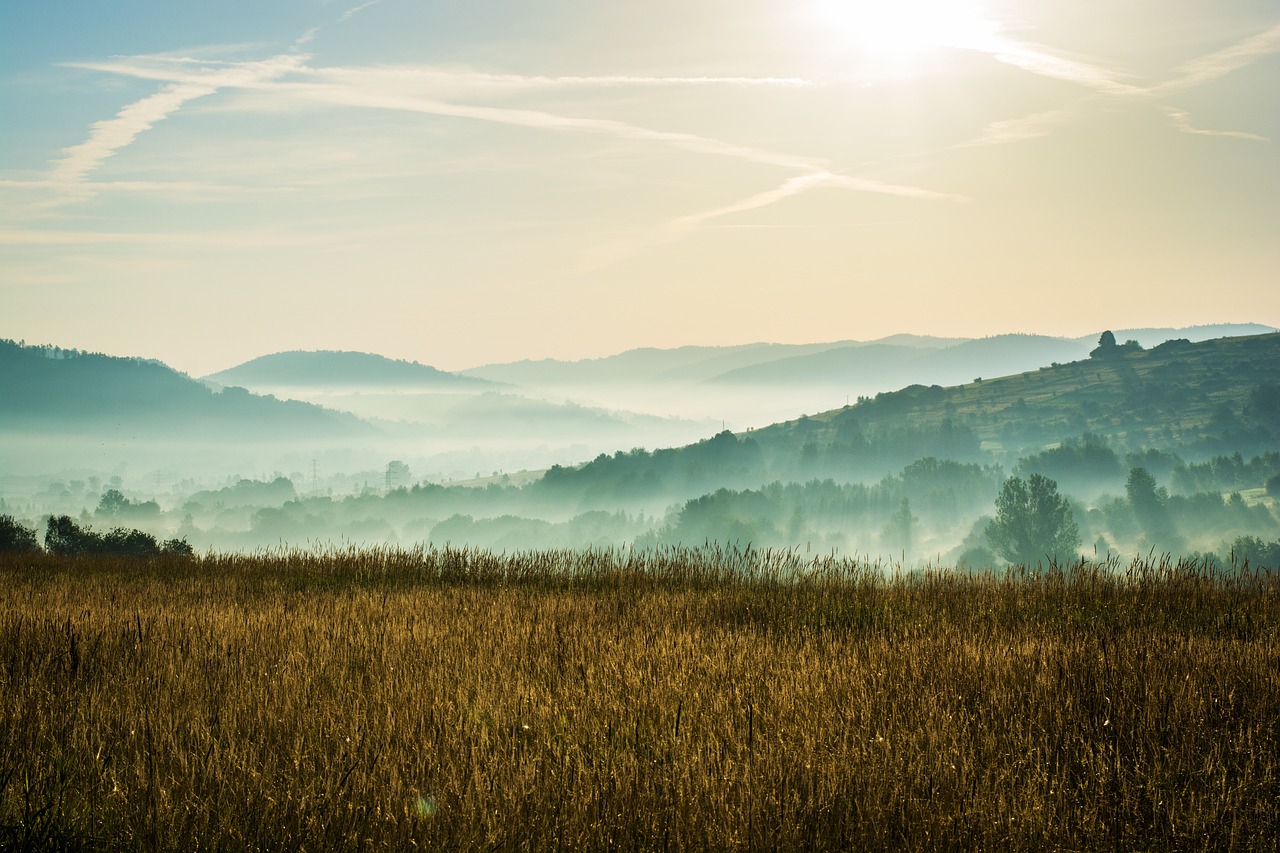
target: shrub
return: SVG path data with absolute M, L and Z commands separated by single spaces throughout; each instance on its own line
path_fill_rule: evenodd
M 9 553 L 20 553 L 31 552 L 39 550 L 35 531 L 19 522 L 11 516 L 7 515 L 0 515 L 0 552 Z

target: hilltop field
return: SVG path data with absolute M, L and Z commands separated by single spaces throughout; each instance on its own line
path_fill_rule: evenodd
M 0 848 L 34 850 L 322 849 L 327 850 L 905 850 L 1274 850 L 1280 826 L 1280 585 L 1273 571 L 1195 563 L 1084 563 L 1032 573 L 900 572 L 891 567 L 752 550 L 562 551 L 497 555 L 483 550 L 349 550 L 150 559 L 0 555 Z

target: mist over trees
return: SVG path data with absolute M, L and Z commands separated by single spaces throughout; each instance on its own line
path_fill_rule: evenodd
M 1280 484 L 1280 421 L 1273 417 L 1280 383 L 1280 335 L 1203 342 L 1175 341 L 1146 348 L 1099 342 L 1103 356 L 957 386 L 914 385 L 857 399 L 841 407 L 750 430 L 725 431 L 671 448 L 615 450 L 578 465 L 560 464 L 514 477 L 497 470 L 464 483 L 435 482 L 407 455 L 389 453 L 362 471 L 318 477 L 315 458 L 298 454 L 291 472 L 177 483 L 161 495 L 146 478 L 71 473 L 29 489 L 27 497 L 0 496 L 0 511 L 48 548 L 148 550 L 176 538 L 200 548 L 239 549 L 348 542 L 464 544 L 511 550 L 540 547 L 647 547 L 705 542 L 854 553 L 914 564 L 982 566 L 1070 559 L 1072 555 L 1172 553 L 1267 559 L 1280 532 L 1275 506 Z M 148 540 L 111 532 L 136 530 Z M 32 543 L 17 530 L 9 539 Z
M 1005 481 L 995 502 L 996 518 L 987 525 L 986 535 L 997 553 L 1009 563 L 1030 566 L 1046 563 L 1068 562 L 1077 555 L 1080 542 L 1080 533 L 1067 500 L 1058 493 L 1056 482 L 1040 474 L 1031 474 L 1025 483 L 1020 477 L 1012 477 Z

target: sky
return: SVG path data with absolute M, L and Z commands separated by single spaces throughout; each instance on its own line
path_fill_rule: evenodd
M 1280 11 L 1277 0 L 974 0 L 648 0 L 644 3 L 554 0 L 232 0 L 199 4 L 154 0 L 56 0 L 0 5 L 0 337 L 162 360 L 197 377 L 282 349 L 357 349 L 454 369 L 525 358 L 593 358 L 635 347 L 872 339 L 903 332 L 955 337 L 1025 332 L 1079 336 L 1105 328 L 1280 321 Z

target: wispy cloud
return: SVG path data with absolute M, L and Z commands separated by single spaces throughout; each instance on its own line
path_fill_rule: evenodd
M 715 86 L 781 88 L 813 88 L 823 86 L 823 82 L 797 77 L 594 75 L 532 75 L 487 73 L 468 69 L 455 69 L 415 65 L 376 65 L 360 67 L 323 67 L 310 69 L 314 79 L 367 88 L 439 96 L 504 93 L 533 90 L 579 88 L 630 87 L 682 87 Z
M 626 260 L 645 250 L 677 241 L 696 231 L 712 220 L 760 209 L 812 190 L 825 187 L 850 191 L 876 193 L 908 198 L 938 201 L 967 202 L 969 197 L 834 173 L 821 170 L 788 179 L 776 187 L 728 204 L 671 219 L 661 226 L 586 250 L 573 271 L 576 275 L 595 272 Z
M 998 39 L 984 44 L 981 50 L 989 54 L 998 61 L 1044 77 L 1061 80 L 1083 86 L 1107 95 L 1129 95 L 1139 93 L 1141 88 L 1119 81 L 1120 73 L 1114 70 L 1057 55 L 1043 47 L 1004 39 Z
M 908 198 L 955 201 L 969 201 L 963 196 L 942 193 L 910 186 L 898 185 L 823 171 L 819 171 L 789 179 L 774 189 L 759 193 L 733 203 L 692 214 L 674 218 L 667 223 L 666 228 L 669 232 L 678 233 L 693 230 L 709 220 L 762 208 L 813 189 L 824 187 L 885 194 Z
M 1180 66 L 1176 77 L 1149 90 L 1151 94 L 1157 95 L 1193 87 L 1220 78 L 1249 65 L 1266 56 L 1280 52 L 1280 23 L 1263 32 L 1254 35 L 1224 49 L 1193 60 Z
M 1147 100 L 1168 93 L 1193 88 L 1239 70 L 1267 56 L 1280 52 L 1280 24 L 1245 39 L 1224 49 L 1190 61 L 1176 68 L 1176 76 L 1165 82 L 1146 87 L 1121 82 L 1119 73 L 1103 67 L 1056 56 L 1042 48 L 998 38 L 980 48 L 998 60 L 1038 75 L 1072 82 L 1093 90 L 1095 94 L 1088 100 L 1100 97 L 1112 100 Z M 1023 117 L 988 124 L 981 135 L 954 147 L 966 147 L 1017 142 L 1049 135 L 1054 129 L 1076 119 L 1082 113 L 1078 105 L 1039 112 Z M 1263 141 L 1268 138 L 1245 132 L 1205 130 L 1193 127 L 1186 112 L 1175 107 L 1164 107 L 1165 112 L 1180 132 Z
M 187 75 L 180 81 L 171 82 L 160 91 L 125 106 L 113 118 L 93 123 L 86 141 L 64 150 L 62 157 L 54 163 L 50 173 L 50 180 L 65 184 L 80 184 L 108 159 L 133 142 L 138 136 L 175 112 L 191 100 L 210 95 L 225 87 L 239 87 L 275 77 L 299 67 L 306 57 L 296 55 L 281 55 L 264 61 L 239 63 L 213 71 Z
M 253 186 L 184 181 L 69 181 L 52 179 L 32 180 L 0 179 L 0 188 L 57 190 L 64 191 L 157 193 L 187 192 L 192 193 L 232 193 L 237 195 L 250 192 L 276 192 L 289 191 L 290 187 Z
M 366 0 L 366 2 L 361 3 L 345 11 L 339 19 L 341 21 L 347 21 L 357 14 L 368 8 L 373 6 L 380 2 L 380 0 Z
M 205 232 L 191 233 L 169 232 L 142 232 L 47 230 L 18 228 L 14 229 L 0 229 L 0 245 L 42 246 L 133 245 L 226 248 L 259 248 L 285 246 L 306 246 L 331 245 L 333 236 L 314 234 L 298 235 L 279 232 Z
M 1014 143 L 1048 136 L 1057 128 L 1077 118 L 1079 114 L 1079 107 L 1067 107 L 1058 109 L 1048 110 L 1022 117 L 994 122 L 988 125 L 980 136 L 953 146 L 959 148 Z
M 1189 113 L 1179 108 L 1166 106 L 1164 110 L 1176 128 L 1184 133 L 1202 135 L 1243 139 L 1252 141 L 1269 142 L 1269 138 L 1244 131 L 1226 131 L 1197 128 L 1190 123 Z
M 826 160 L 782 153 L 688 133 L 656 130 L 616 120 L 574 117 L 537 110 L 453 103 L 433 99 L 340 85 L 303 83 L 269 83 L 260 81 L 248 87 L 289 93 L 305 99 L 346 106 L 409 112 L 467 119 L 535 129 L 600 134 L 628 140 L 658 143 L 685 150 L 785 168 L 812 171 L 825 168 Z
M 294 50 L 300 49 L 313 41 L 319 33 L 322 27 L 314 26 L 306 30 L 294 41 L 292 46 Z
M 68 185 L 82 181 L 107 159 L 134 141 L 139 135 L 170 115 L 188 101 L 217 92 L 217 86 L 190 84 L 171 84 L 160 92 L 124 106 L 113 119 L 96 122 L 91 126 L 89 138 L 84 142 L 66 149 L 61 159 L 56 162 L 50 173 L 53 182 Z

